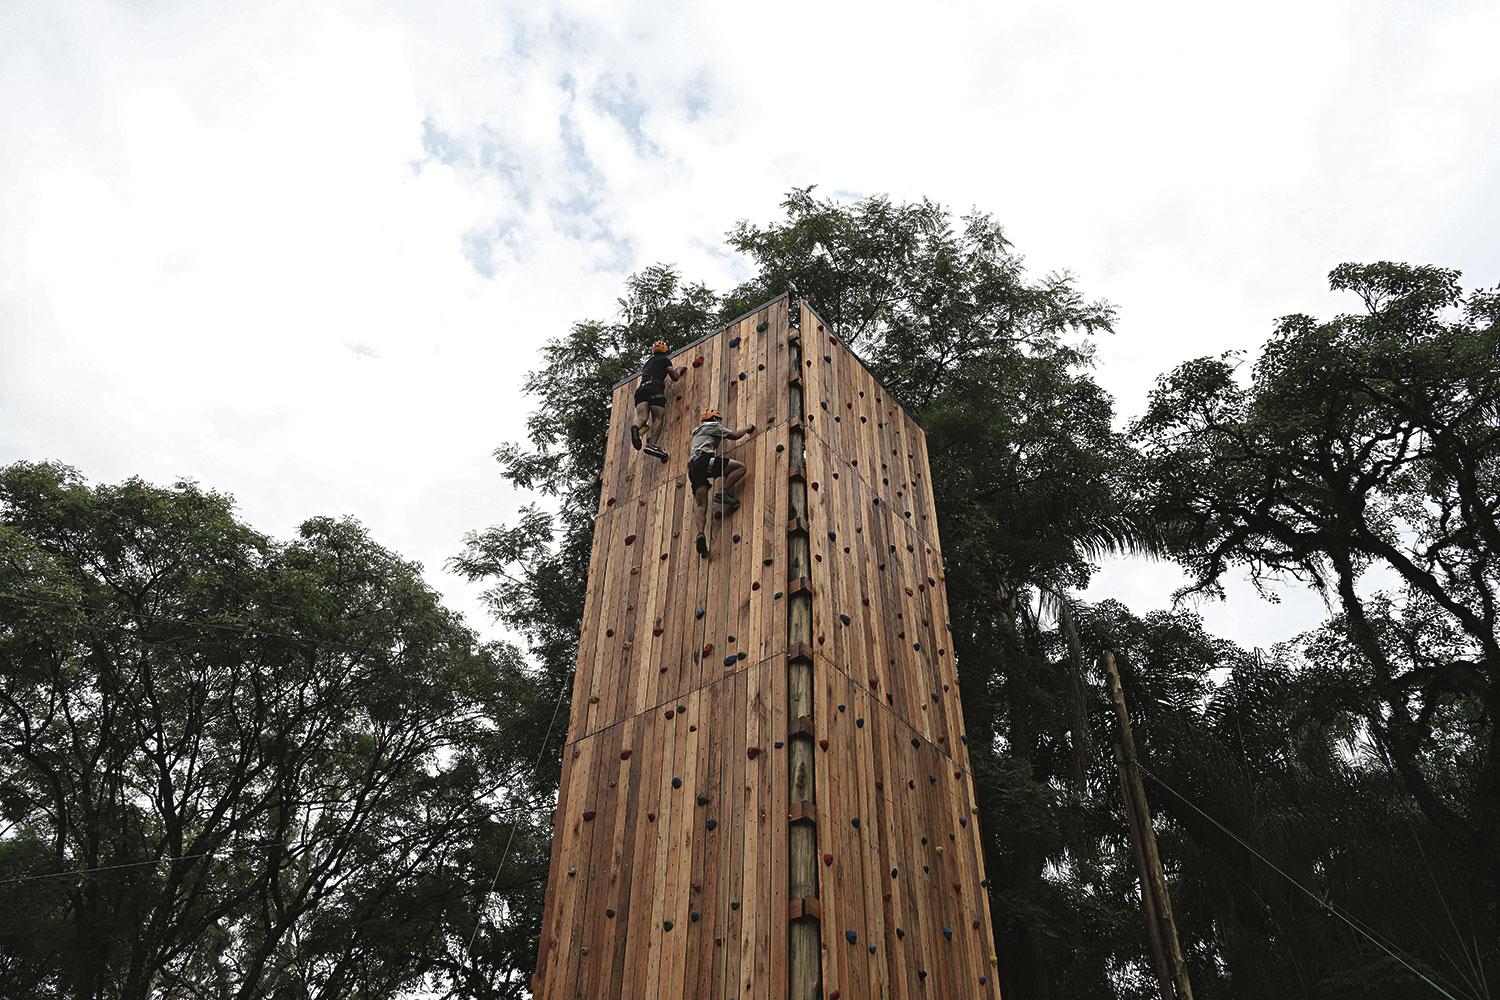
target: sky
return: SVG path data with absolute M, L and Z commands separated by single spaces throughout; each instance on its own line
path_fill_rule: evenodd
M 310 515 L 353 515 L 382 543 L 423 564 L 430 582 L 486 632 L 477 590 L 443 571 L 465 532 L 508 520 L 527 499 L 503 484 L 490 452 L 525 435 L 521 382 L 543 342 L 582 318 L 608 318 L 629 272 L 660 261 L 721 289 L 749 276 L 722 238 L 737 220 L 770 221 L 794 185 L 850 199 L 876 193 L 992 212 L 1035 274 L 1067 269 L 1087 294 L 1114 302 L 1122 320 L 1099 344 L 1097 376 L 1128 420 L 1160 372 L 1199 354 L 1256 349 L 1280 314 L 1353 309 L 1327 291 L 1326 273 L 1340 261 L 1401 260 L 1461 268 L 1470 288 L 1500 281 L 1500 3 L 956 3 L 670 3 L 89 2 L 6 0 L 0 37 L 0 461 L 59 459 L 96 481 L 191 479 L 234 496 L 243 519 L 281 538 Z M 1318 624 L 1322 604 L 1292 587 L 1273 605 L 1239 581 L 1227 600 L 1198 606 L 1212 630 L 1248 646 L 1268 646 Z M 1119 597 L 1138 611 L 1167 606 L 1182 577 L 1174 566 L 1130 560 L 1104 565 L 1087 598 Z

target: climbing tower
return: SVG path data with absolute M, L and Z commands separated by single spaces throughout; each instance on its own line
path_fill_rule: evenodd
M 542 1000 L 780 1000 L 998 997 L 984 872 L 951 646 L 941 557 L 923 432 L 807 304 L 784 294 L 675 354 L 688 376 L 670 385 L 666 465 L 631 449 L 628 436 L 635 379 L 615 386 L 533 993 Z M 758 432 L 726 447 L 747 466 L 739 511 L 710 523 L 711 560 L 697 557 L 686 471 L 690 431 L 704 406 L 717 405 L 731 428 L 755 423 Z

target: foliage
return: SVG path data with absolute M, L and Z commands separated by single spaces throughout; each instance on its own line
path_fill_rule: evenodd
M 509 978 L 521 947 L 489 939 L 473 960 L 461 950 L 479 910 L 477 870 L 493 868 L 502 811 L 530 805 L 511 733 L 493 726 L 532 696 L 515 650 L 481 644 L 421 581 L 419 568 L 380 548 L 354 522 L 312 518 L 290 543 L 276 543 L 234 520 L 230 499 L 183 482 L 164 490 L 137 480 L 91 487 L 67 467 L 22 463 L 0 470 L 0 807 L 0 995 L 96 998 L 392 995 L 420 984 L 458 977 Z M 509 897 L 534 911 L 534 888 Z M 461 994 L 507 995 L 495 987 Z

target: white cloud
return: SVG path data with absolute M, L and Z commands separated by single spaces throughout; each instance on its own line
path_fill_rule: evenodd
M 739 218 L 766 219 L 791 185 L 939 200 L 993 211 L 1037 270 L 1067 268 L 1122 309 L 1121 333 L 1102 342 L 1100 377 L 1131 413 L 1154 374 L 1188 355 L 1256 345 L 1279 313 L 1336 309 L 1322 277 L 1338 261 L 1392 257 L 1461 266 L 1474 284 L 1495 282 L 1500 181 L 1500 70 L 1487 51 L 1500 22 L 1492 4 L 1269 4 L 1253 10 L 1199 5 L 769 4 L 384 4 L 351 1 L 244 5 L 12 4 L 0 46 L 0 459 L 60 458 L 98 478 L 191 476 L 235 494 L 252 522 L 281 536 L 312 513 L 355 514 L 471 611 L 474 594 L 438 570 L 464 530 L 504 519 L 516 506 L 487 457 L 495 443 L 522 436 L 526 405 L 516 391 L 538 345 L 577 318 L 607 314 L 628 270 L 663 259 L 723 287 L 744 275 L 719 238 Z M 1266 644 L 1320 613 L 1304 600 L 1268 609 L 1239 593 L 1229 605 L 1206 608 L 1212 626 L 1241 641 Z M 1118 593 L 1144 608 L 1160 604 L 1177 579 L 1173 568 L 1111 567 L 1091 594 Z

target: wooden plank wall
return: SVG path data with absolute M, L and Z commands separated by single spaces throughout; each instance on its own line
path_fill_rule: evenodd
M 628 446 L 634 379 L 616 388 L 595 534 L 534 991 L 541 998 L 784 998 L 786 994 L 788 803 L 786 756 L 786 572 L 789 475 L 788 381 L 799 377 L 804 395 L 815 643 L 818 817 L 825 997 L 998 997 L 972 790 L 947 627 L 947 609 L 923 434 L 854 356 L 807 308 L 783 296 L 676 356 L 689 375 L 669 388 L 668 464 L 646 458 Z M 713 559 L 696 557 L 685 470 L 690 431 L 705 404 L 721 406 L 728 425 L 758 424 L 759 432 L 730 449 L 748 468 L 740 511 L 713 526 Z M 789 308 L 797 308 L 807 365 L 795 373 L 788 366 Z

